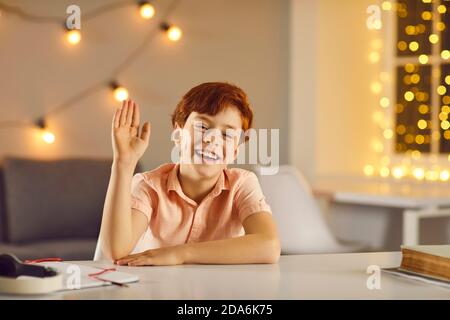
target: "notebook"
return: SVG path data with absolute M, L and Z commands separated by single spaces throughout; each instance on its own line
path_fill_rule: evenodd
M 72 290 L 105 286 L 116 284 L 121 285 L 139 281 L 139 277 L 136 275 L 118 271 L 114 271 L 99 267 L 94 267 L 78 264 L 62 262 L 45 261 L 36 264 L 54 268 L 62 275 L 63 282 L 61 290 Z

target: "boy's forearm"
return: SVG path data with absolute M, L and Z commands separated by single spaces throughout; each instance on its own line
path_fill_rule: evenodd
M 194 243 L 185 244 L 181 247 L 184 263 L 215 264 L 230 264 L 263 263 L 274 263 L 278 262 L 280 254 L 280 244 L 278 239 L 261 234 L 250 234 L 239 237 L 228 239 Z
M 103 248 L 106 254 L 112 258 L 125 255 L 129 253 L 132 236 L 131 200 L 131 183 L 135 166 L 130 164 L 123 165 L 114 161 L 111 170 L 111 176 L 108 187 L 104 206 L 101 230 L 101 236 Z

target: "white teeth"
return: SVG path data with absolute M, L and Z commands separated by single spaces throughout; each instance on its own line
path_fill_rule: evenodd
M 206 157 L 212 160 L 217 160 L 218 158 L 218 156 L 212 153 L 203 151 L 201 150 L 197 150 L 196 152 L 204 157 Z

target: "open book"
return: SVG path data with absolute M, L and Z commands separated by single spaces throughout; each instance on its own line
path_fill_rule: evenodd
M 435 284 L 450 288 L 450 245 L 425 245 L 421 246 L 401 246 L 402 256 L 401 265 L 397 268 L 391 268 L 383 269 L 383 271 L 408 278 Z

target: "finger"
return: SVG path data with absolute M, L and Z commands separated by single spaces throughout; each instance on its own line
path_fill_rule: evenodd
M 146 254 L 146 252 L 141 252 L 143 253 L 140 253 L 129 255 L 120 259 L 119 259 L 115 261 L 119 264 L 125 264 L 132 260 L 133 260 L 142 256 Z
M 129 262 L 128 265 L 131 266 L 137 266 L 152 265 L 152 261 L 151 257 L 141 257 L 143 258 L 138 258 L 134 260 Z
M 149 122 L 145 122 L 142 128 L 141 137 L 141 139 L 148 143 L 150 135 L 151 130 Z
M 127 104 L 127 100 L 124 100 L 122 104 L 121 111 L 120 119 L 119 122 L 119 126 L 123 126 L 125 124 L 126 118 Z
M 131 125 L 137 128 L 139 127 L 140 117 L 140 112 L 139 107 L 134 101 L 133 103 L 133 114 L 132 123 Z
M 126 121 L 126 125 L 127 127 L 131 126 L 134 113 L 134 101 L 130 100 L 128 103 L 128 105 L 127 112 L 128 110 Z
M 113 128 L 118 128 L 120 124 L 119 119 L 120 121 L 121 108 L 117 108 L 114 114 L 113 121 Z

